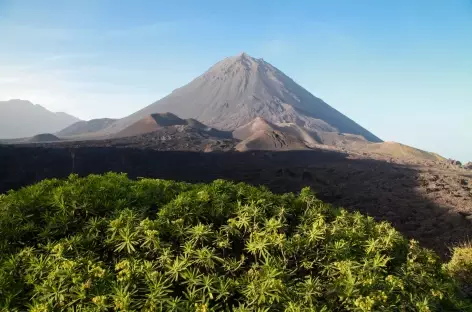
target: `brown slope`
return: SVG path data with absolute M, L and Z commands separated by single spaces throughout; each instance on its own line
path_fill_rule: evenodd
M 99 119 L 94 119 L 86 121 L 79 121 L 63 129 L 56 134 L 60 137 L 66 137 L 81 136 L 95 133 L 100 131 L 106 128 L 112 124 L 116 121 L 116 119 L 106 118 Z
M 81 148 L 110 147 L 154 150 L 163 151 L 211 152 L 215 151 L 222 152 L 233 151 L 235 146 L 239 141 L 234 139 L 227 133 L 219 131 L 213 131 L 207 127 L 201 128 L 186 124 L 184 125 L 172 125 L 160 127 L 153 131 L 132 136 L 94 139 L 72 140 L 58 140 L 52 145 L 52 140 L 44 136 L 33 139 L 26 139 L 21 141 L 6 143 L 18 146 L 41 147 L 72 148 Z
M 445 158 L 437 154 L 425 151 L 406 145 L 395 142 L 385 142 L 381 143 L 366 143 L 356 144 L 352 145 L 351 150 L 358 151 L 371 154 L 376 154 L 385 156 L 389 156 L 397 159 L 410 160 L 418 160 L 441 161 L 445 161 Z
M 261 130 L 254 133 L 253 135 L 239 143 L 236 145 L 235 149 L 240 152 L 252 150 L 292 150 L 307 149 L 306 145 L 296 137 L 290 136 L 283 132 L 275 130 L 268 131 L 264 130 Z
M 275 125 L 271 124 L 262 118 L 260 117 L 256 117 L 255 119 L 248 123 L 236 129 L 232 132 L 234 138 L 240 140 L 244 140 L 250 137 L 256 133 L 256 132 L 263 131 L 271 131 L 275 130 Z
M 233 137 L 236 139 L 243 140 L 234 148 L 239 151 L 258 150 L 291 150 L 306 149 L 312 147 L 317 143 L 308 133 L 301 129 L 297 125 L 291 124 L 285 124 L 275 125 L 259 117 L 258 117 L 249 123 L 233 131 Z
M 239 151 L 256 150 L 295 150 L 313 148 L 324 148 L 348 151 L 360 153 L 373 158 L 382 157 L 387 157 L 410 161 L 444 161 L 445 159 L 439 155 L 414 148 L 409 146 L 394 142 L 371 143 L 359 135 L 345 134 L 341 133 L 317 131 L 311 131 L 292 123 L 284 123 L 274 124 L 267 121 L 262 118 L 258 117 L 252 121 L 245 125 L 236 129 L 233 133 L 233 137 L 242 141 L 234 148 Z
M 330 131 L 356 134 L 361 135 L 371 141 L 380 142 L 378 138 L 300 86 L 275 67 L 261 59 L 255 59 L 244 53 L 236 56 L 227 58 L 217 63 L 206 72 L 181 88 L 174 90 L 171 94 L 149 106 L 121 120 L 117 121 L 109 131 L 122 130 L 140 119 L 153 113 L 169 111 L 183 118 L 194 118 L 209 126 L 224 130 L 233 130 L 250 122 L 256 117 L 261 117 L 272 123 L 293 123 L 311 130 Z
M 134 147 L 158 150 L 163 151 L 196 151 L 201 152 L 224 151 L 231 151 L 237 143 L 237 141 L 229 137 L 226 133 L 220 132 L 207 131 L 207 129 L 200 128 L 189 125 L 173 125 L 160 128 L 154 131 L 142 134 L 136 136 L 114 139 L 110 141 L 112 145 L 119 146 Z
M 193 128 L 207 133 L 207 135 L 222 138 L 230 138 L 232 137 L 230 132 L 220 131 L 209 127 L 194 119 L 182 119 L 171 113 L 164 113 L 162 114 L 153 114 L 141 119 L 113 136 L 114 138 L 135 136 L 156 131 L 164 128 L 180 126 L 185 126 L 185 129 Z
M 152 114 L 141 119 L 131 125 L 123 130 L 117 133 L 114 137 L 127 137 L 134 136 L 155 131 L 163 127 L 179 125 L 185 125 L 186 121 L 180 118 L 173 114 L 167 113 L 162 114 Z

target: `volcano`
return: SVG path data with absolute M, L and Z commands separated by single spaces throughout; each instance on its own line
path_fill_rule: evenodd
M 222 130 L 234 130 L 251 122 L 257 117 L 262 118 L 273 124 L 286 123 L 292 123 L 311 131 L 345 133 L 359 135 L 372 142 L 382 142 L 379 138 L 303 88 L 275 67 L 262 59 L 256 59 L 244 53 L 235 56 L 226 58 L 213 66 L 207 71 L 186 85 L 175 90 L 169 95 L 146 107 L 116 122 L 106 130 L 110 133 L 116 133 L 145 117 L 157 113 L 172 113 L 182 118 L 193 118 L 208 126 Z

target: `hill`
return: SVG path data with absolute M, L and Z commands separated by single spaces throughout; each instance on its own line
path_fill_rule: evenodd
M 54 142 L 61 140 L 56 136 L 52 134 L 46 133 L 44 134 L 39 134 L 32 137 L 27 140 L 27 142 L 34 143 Z
M 364 154 L 369 157 L 388 157 L 406 161 L 439 161 L 443 162 L 447 160 L 440 155 L 422 150 L 395 142 L 387 142 L 375 143 L 367 141 L 364 137 L 357 135 L 341 133 L 320 131 L 310 131 L 305 128 L 292 123 L 283 123 L 273 124 L 257 116 L 254 120 L 243 126 L 238 128 L 232 132 L 234 138 L 242 141 L 236 145 L 235 149 L 239 151 L 258 150 L 290 150 L 320 148 Z
M 418 160 L 437 161 L 441 161 L 445 162 L 447 160 L 445 158 L 439 155 L 434 153 L 421 150 L 410 146 L 395 142 L 391 142 L 373 143 L 367 142 L 360 140 L 352 140 L 344 142 L 344 147 L 354 151 L 367 154 L 373 156 L 377 155 L 393 157 L 393 158 L 401 160 Z
M 116 119 L 106 118 L 99 119 L 94 119 L 87 121 L 79 121 L 63 129 L 56 134 L 60 137 L 65 137 L 82 136 L 84 135 L 98 132 L 106 128 L 112 124 L 116 121 Z
M 314 147 L 317 142 L 305 131 L 296 125 L 292 124 L 283 124 L 275 125 L 259 117 L 258 117 L 249 123 L 233 131 L 233 137 L 242 141 L 234 148 L 239 151 L 258 150 L 293 150 Z
M 0 139 L 6 139 L 30 137 L 42 133 L 54 133 L 80 120 L 80 119 L 65 113 L 55 113 L 50 111 L 39 105 L 36 105 L 28 101 L 20 100 L 11 100 L 7 101 L 0 101 Z
M 420 159 L 420 158 L 429 160 L 438 161 L 445 161 L 445 158 L 435 153 L 429 152 L 399 143 L 395 142 L 385 142 L 381 143 L 375 144 L 370 144 L 367 148 L 370 152 L 374 152 L 392 155 L 393 157 L 400 158 L 413 158 Z
M 147 149 L 161 151 L 211 152 L 213 151 L 222 152 L 232 151 L 239 141 L 232 138 L 231 132 L 220 131 L 206 126 L 199 122 L 192 119 L 181 119 L 172 114 L 154 114 L 143 119 L 121 132 L 112 137 L 100 137 L 96 132 L 89 136 L 71 137 L 66 137 L 63 141 L 53 135 L 48 134 L 49 137 L 42 135 L 26 139 L 4 141 L 3 144 L 10 144 L 16 146 L 43 147 L 48 148 L 52 147 L 50 142 L 57 140 L 53 147 L 70 149 L 77 148 L 89 148 L 92 150 L 98 147 L 106 147 L 129 148 L 139 150 Z
M 171 94 L 133 114 L 118 121 L 107 131 L 115 133 L 122 130 L 143 118 L 155 113 L 170 112 L 184 118 L 193 118 L 209 126 L 223 130 L 233 130 L 250 122 L 257 117 L 261 117 L 272 123 L 292 123 L 303 127 L 309 130 L 346 133 L 360 135 L 373 142 L 381 142 L 380 139 L 300 86 L 279 70 L 262 59 L 256 59 L 246 54 L 242 54 L 224 59 L 213 66 L 209 70 L 186 85 L 173 91 Z
M 203 129 L 196 128 L 189 125 L 176 125 L 157 128 L 150 132 L 143 133 L 132 136 L 119 137 L 101 140 L 92 140 L 80 142 L 63 142 L 55 146 L 70 147 L 84 146 L 89 148 L 98 147 L 112 147 L 144 149 L 163 151 L 207 152 L 224 152 L 231 151 L 238 142 L 230 138 L 230 133 L 226 133 L 221 131 L 207 131 Z
M 311 131 L 292 123 L 285 123 L 273 124 L 259 117 L 244 126 L 238 128 L 232 132 L 234 138 L 242 141 L 236 146 L 236 150 L 242 151 L 253 150 L 283 150 L 333 147 L 334 149 L 366 154 L 372 157 L 381 156 L 392 157 L 400 160 L 433 161 L 447 161 L 444 157 L 434 153 L 425 151 L 409 146 L 395 142 L 387 142 L 375 143 L 367 141 L 364 137 L 357 135 L 332 132 L 316 131 Z
M 185 125 L 186 121 L 173 114 L 167 113 L 162 114 L 152 114 L 141 119 L 132 124 L 121 131 L 115 134 L 114 137 L 122 137 L 133 136 L 150 132 L 154 131 L 162 127 L 172 126 L 179 125 Z
M 229 132 L 220 131 L 209 127 L 194 119 L 182 119 L 171 113 L 162 113 L 158 114 L 152 114 L 141 119 L 119 132 L 113 135 L 114 138 L 135 136 L 151 132 L 154 132 L 160 129 L 164 128 L 180 126 L 187 126 L 178 128 L 182 130 L 191 129 L 191 128 L 206 132 L 212 136 L 230 138 L 231 136 Z

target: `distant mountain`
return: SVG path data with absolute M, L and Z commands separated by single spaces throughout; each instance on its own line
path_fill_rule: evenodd
M 11 100 L 7 101 L 0 101 L 0 139 L 5 139 L 29 137 L 44 133 L 54 133 L 80 120 L 80 119 L 62 112 L 56 113 L 50 111 L 39 105 L 36 105 L 28 101 L 20 100 Z
M 242 54 L 224 59 L 213 66 L 209 70 L 186 85 L 174 91 L 164 98 L 127 117 L 119 120 L 106 130 L 111 133 L 120 131 L 141 119 L 154 113 L 171 112 L 182 118 L 193 118 L 209 126 L 223 130 L 233 130 L 252 121 L 257 117 L 261 117 L 271 123 L 293 123 L 308 130 L 351 134 L 360 135 L 372 142 L 381 142 L 380 139 L 300 86 L 279 70 L 262 59 L 256 59 L 246 54 Z
M 79 136 L 92 133 L 98 132 L 106 128 L 112 124 L 116 121 L 116 119 L 106 118 L 100 119 L 94 119 L 87 121 L 79 121 L 63 129 L 56 134 L 60 137 L 66 137 Z

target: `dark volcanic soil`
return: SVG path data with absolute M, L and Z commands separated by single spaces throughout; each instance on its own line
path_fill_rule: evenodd
M 126 137 L 80 141 L 66 141 L 56 142 L 52 145 L 49 143 L 33 142 L 19 145 L 17 146 L 40 147 L 49 148 L 54 146 L 60 148 L 97 147 L 107 147 L 128 148 L 147 149 L 163 151 L 202 151 L 206 152 L 217 151 L 227 151 L 232 150 L 239 141 L 231 138 L 231 133 L 213 129 L 207 130 L 200 129 L 187 125 L 177 125 L 173 126 L 166 126 L 154 131 L 138 135 Z
M 472 238 L 472 173 L 464 171 L 395 163 L 389 161 L 368 159 L 331 151 L 237 152 L 192 152 L 160 151 L 139 148 L 119 148 L 114 140 L 113 146 L 103 147 L 92 146 L 99 143 L 55 143 L 25 146 L 0 146 L 0 193 L 30 184 L 45 178 L 57 177 L 62 178 L 72 173 L 83 175 L 112 171 L 125 172 L 131 177 L 149 177 L 197 182 L 206 182 L 221 178 L 267 186 L 275 192 L 299 191 L 303 186 L 310 186 L 322 200 L 353 210 L 358 210 L 374 217 L 378 220 L 388 220 L 399 230 L 409 237 L 417 239 L 425 246 L 437 250 L 443 257 L 448 255 L 449 247 Z M 84 144 L 91 145 L 87 147 L 79 146 Z M 205 143 L 200 144 L 201 151 Z

